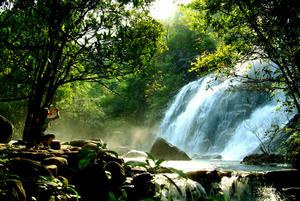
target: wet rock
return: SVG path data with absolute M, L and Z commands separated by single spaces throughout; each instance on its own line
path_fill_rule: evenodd
M 168 160 L 191 160 L 189 156 L 184 152 L 175 146 L 172 145 L 162 138 L 157 138 L 153 145 L 152 146 L 150 153 L 152 155 L 157 158 Z
M 205 155 L 200 155 L 196 154 L 195 156 L 194 154 L 192 158 L 197 160 L 201 160 L 204 159 L 202 160 L 213 159 L 222 159 L 222 156 L 217 154 Z
M 140 157 L 143 158 L 147 158 L 147 154 L 145 152 L 136 150 L 131 150 L 129 151 L 123 155 L 121 156 L 124 158 L 136 158 Z
M 285 160 L 284 156 L 275 154 L 252 154 L 254 155 L 249 155 L 245 157 L 241 162 L 249 165 L 275 165 L 279 163 L 284 163 L 285 161 Z
M 160 200 L 164 200 L 197 201 L 204 201 L 208 200 L 207 197 L 205 190 L 200 183 L 194 181 L 189 179 L 183 178 L 179 176 L 176 174 L 155 174 L 153 180 L 154 182 L 158 188 L 156 197 Z
M 202 185 L 207 193 L 209 194 L 207 195 L 211 195 L 219 193 L 221 189 L 219 187 L 217 184 L 219 184 L 221 180 L 224 176 L 231 177 L 231 172 L 223 172 L 215 170 L 211 171 L 195 171 L 187 173 L 188 178 L 192 179 L 192 180 L 196 181 Z
M 11 140 L 14 128 L 13 124 L 11 122 L 1 115 L 0 116 L 0 143 L 7 143 Z

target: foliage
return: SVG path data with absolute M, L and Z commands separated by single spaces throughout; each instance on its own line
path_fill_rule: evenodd
M 8 185 L 7 180 L 12 179 L 18 179 L 19 181 L 20 177 L 18 175 L 14 175 L 9 172 L 9 170 L 6 165 L 9 160 L 9 158 L 7 154 L 0 153 L 0 199 L 6 199 L 12 195 L 10 194 L 16 193 L 11 191 L 9 184 Z
M 216 41 L 199 29 L 194 29 L 189 23 L 192 19 L 187 14 L 187 10 L 182 10 L 177 13 L 173 19 L 164 24 L 166 30 L 165 33 L 165 40 L 167 48 L 162 53 L 155 56 L 153 60 L 153 65 L 156 69 L 149 73 L 151 77 L 148 84 L 147 93 L 149 109 L 148 108 L 150 118 L 156 119 L 161 117 L 167 105 L 170 101 L 170 97 L 175 96 L 179 89 L 184 85 L 198 77 L 197 73 L 190 71 L 191 63 L 194 62 L 198 55 L 200 55 L 204 52 L 210 52 L 214 51 L 216 45 Z
M 78 166 L 80 170 L 84 169 L 87 167 L 96 163 L 100 160 L 104 160 L 103 159 L 106 155 L 110 155 L 110 154 L 117 158 L 118 158 L 118 154 L 115 152 L 106 148 L 106 144 L 104 143 L 97 143 L 95 149 L 85 148 L 80 151 L 78 156 L 79 158 L 79 162 Z
M 125 191 L 123 189 L 122 191 L 122 195 L 118 197 L 116 197 L 116 196 L 113 192 L 109 192 L 108 198 L 107 201 L 126 201 L 127 199 L 127 195 Z
M 195 21 L 195 26 L 200 27 L 205 30 L 212 32 L 219 37 L 221 41 L 224 41 L 225 45 L 230 45 L 234 47 L 236 54 L 240 54 L 240 60 L 244 60 L 256 58 L 268 59 L 277 65 L 275 75 L 272 80 L 267 80 L 273 82 L 275 88 L 284 88 L 290 99 L 286 103 L 296 107 L 300 111 L 299 103 L 298 102 L 300 97 L 299 88 L 299 70 L 300 66 L 299 59 L 300 18 L 299 19 L 300 3 L 295 0 L 271 0 L 248 0 L 244 1 L 226 0 L 215 1 L 203 0 L 195 0 L 190 6 L 197 11 L 198 16 L 201 20 Z
M 93 81 L 101 82 L 105 79 L 120 77 L 145 67 L 156 50 L 160 36 L 161 26 L 146 13 L 141 11 L 152 1 L 148 0 L 141 1 L 88 1 L 84 0 L 76 1 L 39 1 L 25 2 L 17 0 L 11 1 L 2 2 L 0 17 L 1 48 L 0 53 L 1 101 L 28 99 L 28 108 L 24 134 L 24 140 L 30 140 L 32 125 L 41 107 L 49 107 L 53 101 L 54 96 L 58 88 L 65 84 L 77 81 Z
M 114 118 L 128 118 L 134 122 L 140 123 L 144 120 L 156 121 L 161 118 L 165 109 L 170 101 L 170 97 L 173 97 L 181 87 L 192 80 L 196 79 L 197 74 L 189 70 L 191 64 L 199 54 L 205 51 L 210 52 L 214 50 L 215 46 L 215 41 L 207 35 L 189 25 L 189 19 L 184 10 L 177 12 L 174 18 L 169 21 L 163 23 L 164 27 L 164 34 L 162 40 L 166 45 L 161 47 L 161 51 L 156 53 L 147 69 L 140 71 L 133 75 L 127 76 L 120 80 L 116 80 L 107 84 L 107 85 L 113 92 L 108 91 L 101 104 L 105 113 Z
M 224 194 L 220 194 L 220 195 L 209 196 L 208 199 L 208 201 L 227 201 L 226 196 Z
M 118 82 L 119 81 L 110 82 L 109 87 L 111 91 L 107 91 L 100 104 L 103 109 L 103 111 L 107 116 L 112 118 L 125 117 L 129 120 L 132 119 L 144 119 L 145 112 L 147 108 L 147 100 L 146 95 L 147 81 L 141 76 L 136 76 L 132 75 L 126 77 L 124 81 Z
M 60 179 L 56 178 L 48 178 L 41 176 L 40 175 L 40 179 L 37 182 L 38 186 L 38 190 L 39 190 L 37 198 L 39 200 L 59 201 L 74 200 L 73 198 L 74 198 L 78 201 L 80 197 L 75 189 L 74 185 L 69 185 L 67 180 L 65 178 L 61 177 Z
M 287 147 L 287 159 L 293 163 L 298 163 L 298 167 L 296 168 L 299 168 L 300 149 L 300 131 L 298 130 L 294 130 L 293 128 L 293 133 L 288 139 L 286 143 Z M 295 165 L 297 164 L 293 164 Z
M 195 71 L 199 74 L 201 75 L 205 75 L 213 72 L 219 74 L 229 74 L 231 73 L 227 70 L 233 67 L 231 66 L 234 66 L 238 59 L 238 55 L 235 51 L 234 47 L 230 45 L 219 45 L 215 51 L 213 53 L 207 52 L 202 53 L 196 60 L 192 65 L 191 71 Z

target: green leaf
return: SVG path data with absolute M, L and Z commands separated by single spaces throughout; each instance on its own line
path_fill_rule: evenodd
M 155 164 L 156 166 L 160 166 L 165 160 L 164 159 L 160 159 L 156 161 Z

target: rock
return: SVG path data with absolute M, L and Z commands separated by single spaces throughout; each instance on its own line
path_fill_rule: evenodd
M 39 162 L 33 160 L 21 158 L 13 158 L 15 159 L 11 159 L 8 163 L 8 167 L 11 173 L 19 176 L 22 178 L 27 179 L 32 179 L 41 176 L 45 176 L 52 177 L 52 176 L 51 172 L 48 171 L 45 166 L 44 166 Z
M 56 177 L 57 175 L 58 177 L 58 169 L 57 165 L 48 165 L 46 166 L 45 166 L 52 174 L 53 175 Z
M 195 171 L 187 173 L 188 178 L 201 184 L 205 190 L 208 194 L 216 194 L 220 192 L 222 190 L 216 184 L 220 183 L 221 180 L 223 176 L 231 177 L 231 172 L 223 172 L 215 170 L 211 171 Z
M 280 163 L 284 163 L 285 161 L 285 160 L 284 156 L 275 154 L 252 154 L 254 155 L 249 155 L 245 157 L 241 162 L 249 165 L 271 165 Z
M 41 161 L 49 156 L 48 152 L 45 150 L 32 150 L 24 151 L 26 150 L 19 151 L 21 150 L 15 150 L 17 151 L 13 151 L 8 154 L 10 158 L 24 158 L 36 161 Z
M 0 195 L 0 200 L 18 201 L 25 201 L 26 199 L 26 194 L 21 181 L 16 179 L 7 179 L 5 180 L 7 192 L 5 195 L 5 198 L 1 198 L 1 196 Z
M 288 187 L 290 188 L 285 188 L 282 190 L 285 195 L 285 196 L 289 198 L 288 200 L 300 200 L 300 187 Z
M 104 142 L 101 140 L 88 140 L 81 139 L 77 140 L 74 140 L 69 143 L 69 145 L 77 147 L 83 147 L 84 145 L 88 143 L 92 143 L 97 144 L 104 145 Z
M 0 116 L 0 143 L 7 143 L 11 140 L 14 128 L 13 124 L 11 122 L 1 115 Z
M 114 147 L 113 150 L 117 152 L 119 155 L 123 155 L 131 151 L 132 149 L 128 147 L 124 147 L 123 146 L 119 147 Z
M 140 200 L 140 198 L 148 197 L 152 197 L 155 193 L 155 185 L 153 181 L 152 182 L 153 176 L 149 173 L 145 172 L 145 173 L 138 174 L 133 176 L 132 181 L 132 183 L 134 186 L 135 195 L 131 195 L 131 199 L 136 200 Z
M 184 152 L 175 146 L 172 145 L 162 138 L 157 138 L 151 149 L 150 154 L 157 158 L 168 160 L 191 160 L 189 156 Z
M 82 146 L 82 150 L 88 150 L 86 149 L 91 150 L 97 151 L 96 150 L 98 149 L 98 145 L 96 143 L 90 142 L 88 142 Z
M 77 177 L 78 177 L 75 184 L 78 188 L 80 196 L 82 197 L 82 199 L 87 201 L 91 200 L 107 200 L 108 194 L 109 191 L 110 193 L 110 183 L 106 173 L 103 168 L 101 164 L 93 164 L 78 172 L 77 173 Z
M 56 150 L 60 150 L 61 148 L 61 142 L 58 140 L 53 140 L 50 144 L 50 148 Z
M 113 189 L 119 188 L 125 181 L 126 179 L 126 176 L 125 171 L 123 166 L 117 162 L 113 161 L 109 161 L 105 166 L 105 170 L 111 173 L 111 178 L 110 178 L 112 190 Z
M 153 181 L 156 185 L 158 189 L 155 191 L 160 195 L 156 197 L 160 200 L 176 200 L 197 201 L 203 201 L 208 200 L 207 194 L 201 184 L 190 179 L 183 178 L 179 176 L 176 174 L 157 174 L 155 175 L 154 176 Z
M 217 154 L 205 155 L 200 155 L 196 154 L 195 156 L 194 154 L 192 158 L 198 160 L 215 159 L 222 159 L 222 156 Z
M 68 165 L 68 160 L 66 158 L 60 157 L 51 157 L 44 159 L 41 163 L 46 166 L 49 166 L 54 165 L 58 168 L 56 168 L 57 174 L 64 174 L 64 171 L 67 169 Z
M 296 178 L 300 178 L 300 172 L 296 170 L 277 170 L 279 171 L 274 171 L 268 172 L 263 175 L 263 177 L 265 181 L 273 186 L 281 188 L 296 187 L 300 187 L 299 181 L 300 180 Z
M 53 164 L 58 166 L 59 167 L 66 167 L 68 166 L 68 162 L 66 158 L 62 157 L 51 157 L 44 159 L 42 162 L 43 165 L 51 165 Z
M 130 150 L 130 151 L 126 153 L 123 155 L 121 156 L 124 158 L 147 158 L 147 154 L 145 152 L 136 150 Z

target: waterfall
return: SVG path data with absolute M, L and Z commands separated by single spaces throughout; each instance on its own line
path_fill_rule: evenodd
M 186 152 L 189 156 L 202 155 L 220 155 L 227 160 L 240 160 L 259 146 L 260 142 L 266 132 L 274 125 L 283 126 L 289 119 L 289 114 L 285 113 L 283 108 L 278 108 L 277 100 L 283 98 L 282 92 L 271 97 L 266 91 L 259 91 L 254 87 L 250 87 L 239 78 L 235 77 L 228 78 L 223 80 L 217 79 L 215 75 L 211 74 L 188 84 L 181 89 L 168 109 L 162 122 L 160 127 L 159 136 Z M 237 74 L 246 76 L 252 78 L 264 78 L 276 72 L 276 66 L 271 63 L 265 63 L 258 60 L 245 63 L 236 68 Z

